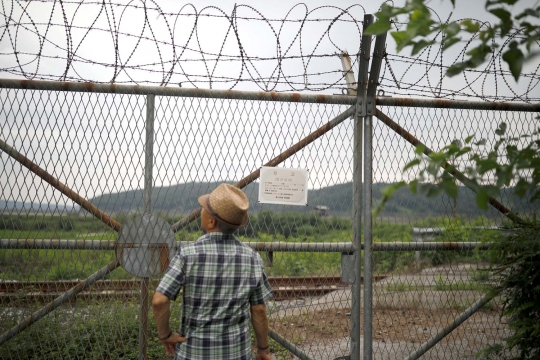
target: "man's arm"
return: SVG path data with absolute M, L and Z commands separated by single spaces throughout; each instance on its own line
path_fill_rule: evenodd
M 153 297 L 152 302 L 154 317 L 156 322 L 158 337 L 164 346 L 167 354 L 170 355 L 174 355 L 176 343 L 180 342 L 184 342 L 186 338 L 171 330 L 169 325 L 170 313 L 170 302 L 169 298 L 156 290 Z
M 268 332 L 268 320 L 266 312 L 266 307 L 264 303 L 263 304 L 255 305 L 250 307 L 251 315 L 251 320 L 255 334 L 257 345 L 258 350 L 256 360 L 271 360 L 270 354 Z

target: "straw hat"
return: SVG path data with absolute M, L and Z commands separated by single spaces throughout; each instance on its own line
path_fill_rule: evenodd
M 199 204 L 214 217 L 233 227 L 241 227 L 246 225 L 248 221 L 248 216 L 247 211 L 249 207 L 249 202 L 247 197 L 241 190 L 234 186 L 227 184 L 221 184 L 209 194 L 202 195 L 198 199 Z

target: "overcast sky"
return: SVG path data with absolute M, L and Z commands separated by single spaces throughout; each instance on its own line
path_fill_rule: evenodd
M 308 19 L 332 19 L 347 7 L 349 12 L 341 20 L 362 19 L 365 13 L 375 13 L 381 3 L 370 1 L 310 1 L 306 6 L 284 1 L 250 1 L 249 6 L 237 4 L 237 37 L 224 17 L 200 16 L 195 27 L 195 17 L 184 15 L 197 11 L 204 15 L 232 15 L 234 1 L 197 1 L 195 6 L 175 1 L 158 1 L 165 16 L 154 10 L 144 11 L 140 9 L 67 4 L 63 9 L 51 2 L 4 2 L 0 22 L 0 77 L 32 78 L 36 72 L 38 78 L 65 80 L 129 83 L 222 89 L 296 91 L 338 93 L 345 87 L 337 54 L 341 51 L 357 53 L 360 43 L 359 22 L 335 22 L 327 33 L 331 20 L 301 23 L 271 21 L 278 19 Z M 91 95 L 0 90 L 3 105 L 0 114 L 2 138 L 86 198 L 104 193 L 143 188 L 145 97 L 131 96 Z M 157 98 L 156 105 L 155 185 L 169 185 L 192 181 L 238 180 L 347 108 L 340 106 L 165 98 Z M 440 68 L 411 63 L 411 58 L 398 61 L 390 35 L 386 46 L 393 75 L 385 62 L 381 89 L 391 96 L 436 96 L 440 87 L 444 97 L 453 91 L 472 96 L 508 97 L 523 101 L 540 96 L 539 77 L 524 78 L 517 84 L 511 79 L 476 73 L 441 80 Z M 405 112 L 385 109 L 399 122 L 435 149 L 472 133 L 488 134 L 507 116 L 511 117 L 511 128 L 519 132 L 530 126 L 532 117 L 525 114 L 501 114 L 476 112 L 412 110 Z M 352 180 L 352 123 L 348 120 L 333 132 L 288 161 L 282 166 L 310 168 L 310 188 L 318 188 Z M 0 154 L 0 182 L 4 184 L 1 197 L 6 200 L 65 203 L 65 199 L 5 155 Z M 412 156 L 410 146 L 382 126 L 375 124 L 375 182 L 400 180 L 402 165 Z M 449 0 L 433 0 L 429 4 L 441 18 L 461 19 L 469 17 L 491 22 L 494 17 L 484 11 L 483 1 L 457 1 L 453 10 Z M 443 56 L 444 66 L 455 62 L 462 47 L 456 46 Z M 439 63 L 440 55 L 436 48 L 419 56 L 420 60 Z M 539 73 L 537 61 L 526 65 L 524 73 Z M 249 62 L 240 63 L 239 42 Z M 534 6 L 537 0 L 520 0 L 520 6 Z M 6 17 L 12 13 L 9 30 L 5 31 Z M 169 74 L 173 60 L 177 60 L 173 73 Z M 143 8 L 143 1 L 129 3 Z M 258 11 L 271 22 L 263 22 Z M 410 50 L 398 54 L 409 57 Z M 279 34 L 279 51 L 275 34 Z M 16 29 L 12 22 L 22 23 Z

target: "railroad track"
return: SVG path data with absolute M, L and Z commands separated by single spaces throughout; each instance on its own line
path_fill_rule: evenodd
M 31 303 L 47 303 L 53 300 L 64 292 L 77 285 L 80 281 L 74 280 L 66 280 L 62 281 L 0 281 L 0 306 L 20 306 Z M 279 301 L 322 296 L 336 290 L 348 288 L 349 284 L 341 283 L 341 276 L 310 276 L 306 277 L 268 277 L 274 294 L 274 300 Z M 95 301 L 118 300 L 125 301 L 138 300 L 141 281 L 137 279 L 121 279 L 117 280 L 100 280 L 76 296 L 73 301 L 79 300 L 97 302 Z M 157 285 L 157 279 L 150 283 L 150 288 L 154 289 Z M 378 282 L 386 276 L 375 276 L 373 280 Z

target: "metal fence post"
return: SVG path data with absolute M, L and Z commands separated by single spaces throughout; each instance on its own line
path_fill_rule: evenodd
M 153 151 L 154 129 L 154 123 L 155 95 L 149 94 L 146 98 L 146 130 L 145 153 L 144 194 L 143 192 L 144 210 L 144 214 L 151 214 L 152 210 L 152 201 L 151 197 L 152 193 L 153 177 L 152 171 L 153 167 Z M 147 360 L 148 328 L 149 298 L 149 277 L 143 277 L 141 281 L 140 304 L 141 304 L 140 313 L 139 346 L 139 360 Z
M 362 117 L 365 116 L 366 92 L 371 44 L 371 36 L 364 36 L 362 38 L 360 53 L 357 94 L 357 104 L 354 137 L 353 194 L 353 243 L 356 249 L 354 263 L 355 280 L 352 285 L 351 318 L 351 360 L 359 360 L 361 357 L 360 324 L 361 310 L 361 244 L 362 222 L 362 164 L 363 158 L 362 154 L 363 134 L 363 126 Z M 363 27 L 364 31 L 373 22 L 374 16 L 367 13 L 364 17 Z
M 363 200 L 364 226 L 364 360 L 371 360 L 373 353 L 373 273 L 372 250 L 372 198 L 373 176 L 373 116 L 375 112 L 375 97 L 383 55 L 385 50 L 386 33 L 378 36 L 376 39 L 371 67 L 366 99 L 366 115 L 364 118 L 364 177 Z

